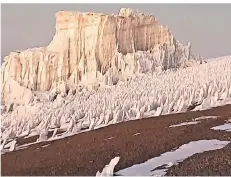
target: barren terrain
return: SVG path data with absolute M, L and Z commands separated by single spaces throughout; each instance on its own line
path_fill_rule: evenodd
M 2 157 L 2 175 L 95 175 L 98 170 L 102 170 L 104 166 L 110 162 L 110 160 L 116 156 L 120 156 L 120 160 L 115 169 L 115 172 L 133 165 L 144 162 L 163 153 L 177 148 L 182 145 L 193 141 L 207 139 L 205 140 L 213 139 L 231 141 L 231 132 L 225 131 L 211 130 L 212 127 L 223 124 L 231 117 L 231 105 L 227 105 L 208 110 L 189 112 L 177 114 L 167 115 L 119 123 L 84 133 L 58 140 L 48 142 L 44 142 L 32 145 L 25 149 L 3 154 Z M 179 164 L 169 168 L 167 175 L 231 175 L 231 158 L 230 154 L 231 146 L 229 143 L 227 146 L 219 150 L 205 152 L 201 154 L 196 154 Z M 190 121 L 201 116 L 218 116 L 217 118 L 211 119 L 202 119 L 198 124 L 175 127 L 168 127 L 172 125 Z

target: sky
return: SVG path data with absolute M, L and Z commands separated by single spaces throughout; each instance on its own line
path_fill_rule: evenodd
M 61 10 L 66 10 L 87 12 L 118 13 L 120 8 L 125 7 L 132 8 L 144 13 L 153 14 L 161 24 L 168 26 L 170 30 L 178 41 L 186 45 L 189 40 L 192 45 L 192 50 L 194 54 L 198 55 L 198 54 L 206 58 L 223 56 L 227 55 L 231 55 L 231 4 L 1 4 L 1 58 L 13 51 L 36 47 L 47 46 L 54 36 L 55 30 L 55 13 Z

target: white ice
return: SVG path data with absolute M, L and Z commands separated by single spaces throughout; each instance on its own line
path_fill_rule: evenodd
M 211 129 L 216 130 L 222 130 L 226 131 L 231 132 L 231 123 L 225 123 L 225 124 L 211 128 Z
M 205 140 L 193 141 L 187 144 L 183 145 L 176 150 L 174 151 L 167 152 L 163 154 L 158 157 L 153 158 L 145 162 L 140 164 L 134 165 L 128 168 L 120 170 L 121 171 L 116 172 L 116 174 L 126 176 L 146 176 L 161 175 L 165 175 L 167 171 L 168 167 L 170 167 L 173 165 L 178 163 L 195 154 L 213 150 L 220 149 L 224 147 L 231 142 L 229 141 L 223 141 L 217 140 L 213 139 L 215 140 Z M 154 170 L 158 167 L 162 167 L 160 166 L 164 166 L 164 169 L 160 169 Z
M 75 94 L 69 93 L 66 97 L 59 94 L 54 101 L 41 100 L 37 102 L 30 103 L 26 105 L 17 106 L 12 112 L 2 114 L 1 135 L 2 143 L 9 139 L 15 139 L 18 137 L 31 136 L 31 134 L 39 136 L 38 142 L 43 141 L 47 141 L 47 132 L 54 128 L 57 130 L 64 130 L 65 132 L 61 137 L 54 133 L 51 139 L 57 139 L 82 132 L 82 128 L 86 128 L 87 131 L 124 121 L 146 118 L 148 116 L 157 116 L 167 114 L 182 112 L 186 111 L 188 107 L 195 104 L 200 104 L 193 110 L 198 110 L 205 109 L 229 103 L 231 99 L 231 61 L 229 56 L 220 60 L 215 60 L 207 63 L 186 68 L 181 68 L 175 71 L 169 70 L 162 72 L 157 72 L 137 75 L 125 82 L 120 82 L 116 85 L 96 90 L 88 90 L 85 88 Z M 4 144 L 1 144 L 1 148 L 4 149 Z

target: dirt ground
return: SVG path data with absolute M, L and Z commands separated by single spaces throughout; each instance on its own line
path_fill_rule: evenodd
M 120 123 L 103 128 L 69 137 L 63 139 L 50 142 L 44 142 L 27 147 L 29 148 L 7 153 L 2 155 L 1 166 L 1 175 L 34 175 L 47 175 L 64 176 L 69 175 L 73 176 L 88 175 L 95 175 L 98 170 L 102 170 L 104 166 L 110 162 L 110 160 L 116 156 L 120 156 L 120 160 L 115 169 L 115 171 L 140 163 L 192 141 L 204 139 L 210 139 L 227 140 L 231 141 L 231 132 L 210 130 L 210 128 L 224 123 L 231 115 L 231 105 L 214 108 L 209 110 L 168 115 L 161 116 Z M 224 148 L 219 150 L 205 152 L 201 154 L 196 154 L 179 164 L 169 168 L 167 175 L 231 175 L 231 143 Z M 220 116 L 219 118 L 202 120 L 199 124 L 171 128 L 168 126 L 187 121 L 191 121 L 192 119 L 201 116 Z M 19 140 L 19 144 L 30 142 L 33 138 L 25 141 Z M 44 148 L 41 146 L 50 144 Z

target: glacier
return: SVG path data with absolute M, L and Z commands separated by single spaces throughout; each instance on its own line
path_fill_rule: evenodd
M 33 92 L 33 101 L 23 105 L 8 105 L 2 106 L 1 118 L 2 122 L 1 127 L 1 149 L 4 149 L 5 151 L 17 149 L 13 148 L 5 147 L 5 144 L 12 142 L 18 147 L 14 140 L 34 135 L 39 135 L 38 142 L 51 140 L 47 137 L 48 131 L 54 131 L 53 135 L 50 139 L 58 139 L 57 132 L 59 130 L 65 131 L 61 137 L 70 136 L 85 131 L 93 130 L 102 127 L 124 121 L 128 121 L 153 116 L 176 113 L 192 110 L 201 110 L 227 104 L 231 104 L 231 56 L 227 56 L 219 60 L 215 60 L 205 63 L 185 68 L 180 68 L 177 70 L 169 70 L 158 72 L 149 72 L 145 74 L 140 73 L 132 76 L 129 80 L 122 82 L 119 81 L 116 85 L 100 87 L 96 89 L 90 90 L 83 86 L 75 91 L 71 90 L 66 94 L 59 94 L 48 92 Z

